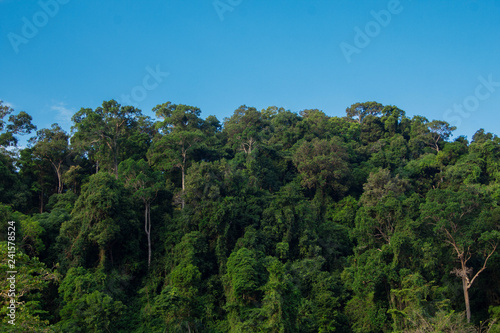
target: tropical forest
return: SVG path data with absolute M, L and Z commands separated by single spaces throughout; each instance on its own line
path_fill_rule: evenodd
M 500 332 L 500 137 L 479 128 L 472 137 L 454 136 L 455 127 L 446 122 L 409 114 L 395 106 L 371 101 L 356 103 L 330 116 L 318 109 L 292 111 L 273 106 L 261 110 L 243 105 L 222 121 L 193 106 L 168 102 L 156 106 L 149 117 L 139 109 L 110 100 L 74 113 L 70 132 L 55 123 L 49 128 L 38 128 L 29 114 L 0 102 L 0 162 L 1 332 L 130 332 L 141 333 L 172 332 L 367 333 L 390 332 Z

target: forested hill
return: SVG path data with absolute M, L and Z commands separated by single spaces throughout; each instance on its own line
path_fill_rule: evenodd
M 8 296 L 12 281 L 2 278 L 1 332 L 454 332 L 500 332 L 500 137 L 479 129 L 469 142 L 464 136 L 451 140 L 454 127 L 443 121 L 407 116 L 402 109 L 373 102 L 358 103 L 347 108 L 345 117 L 330 117 L 316 109 L 296 113 L 273 106 L 260 111 L 243 105 L 222 123 L 214 115 L 202 120 L 200 108 L 167 102 L 154 108 L 158 121 L 143 115 L 139 109 L 111 100 L 94 109 L 82 109 L 74 115 L 71 135 L 57 125 L 36 131 L 29 115 L 0 104 L 0 216 L 3 277 L 13 270 L 11 259 L 15 259 L 15 297 Z M 22 134 L 31 137 L 27 149 L 13 149 Z M 11 301 L 15 306 L 15 326 L 12 320 Z

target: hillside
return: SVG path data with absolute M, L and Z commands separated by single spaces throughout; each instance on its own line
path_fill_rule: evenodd
M 214 115 L 202 119 L 200 108 L 168 102 L 154 107 L 158 121 L 147 117 L 139 109 L 111 100 L 94 109 L 83 108 L 74 115 L 72 133 L 66 133 L 58 124 L 37 131 L 29 115 L 0 104 L 0 222 L 3 256 L 0 268 L 4 276 L 15 275 L 15 280 L 2 279 L 2 332 L 450 332 L 500 332 L 500 137 L 479 129 L 472 138 L 451 138 L 455 128 L 443 121 L 408 115 L 398 107 L 374 102 L 356 103 L 346 109 L 346 117 L 331 117 L 317 109 L 296 112 L 273 106 L 260 111 L 243 105 L 221 123 Z M 21 135 L 30 138 L 28 148 L 14 149 Z

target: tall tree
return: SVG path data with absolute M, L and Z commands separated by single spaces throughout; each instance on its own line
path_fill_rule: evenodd
M 248 156 L 261 140 L 262 136 L 266 134 L 265 128 L 268 123 L 268 121 L 264 119 L 263 114 L 253 107 L 247 107 L 246 105 L 242 105 L 236 110 L 234 112 L 233 116 L 224 120 L 224 132 L 226 132 L 228 136 L 228 143 L 234 151 L 244 151 Z
M 34 148 L 29 147 L 20 151 L 20 155 L 17 162 L 19 169 L 19 174 L 21 178 L 29 188 L 33 195 L 33 201 L 38 201 L 39 205 L 39 212 L 41 213 L 44 211 L 45 205 L 51 195 L 57 192 L 57 188 L 53 185 L 58 183 L 53 168 L 48 160 L 42 158 L 33 152 Z M 35 196 L 39 198 L 35 200 Z
M 58 124 L 53 124 L 50 129 L 42 129 L 38 131 L 36 137 L 31 138 L 29 142 L 33 145 L 33 153 L 46 160 L 51 164 L 56 174 L 58 182 L 57 193 L 61 194 L 63 190 L 63 181 L 62 177 L 63 173 L 63 166 L 70 154 L 70 149 L 68 144 L 69 136 Z
M 134 192 L 133 197 L 138 200 L 142 201 L 144 205 L 144 228 L 146 233 L 148 244 L 148 268 L 150 267 L 151 261 L 151 204 L 156 198 L 159 192 L 164 186 L 165 181 L 161 172 L 157 171 L 154 173 L 145 160 L 134 161 L 133 159 L 128 159 L 120 163 L 119 170 L 126 187 L 131 188 Z
M 36 130 L 36 126 L 31 123 L 32 119 L 30 115 L 23 111 L 19 112 L 17 115 L 11 114 L 15 111 L 7 105 L 3 105 L 3 101 L 0 100 L 0 146 L 4 147 L 9 146 L 17 146 L 18 140 L 14 135 L 23 135 L 28 134 L 35 130 Z M 8 121 L 3 119 L 8 116 Z
M 480 191 L 476 188 L 468 186 L 458 192 L 437 189 L 429 191 L 425 202 L 421 208 L 423 219 L 433 225 L 435 231 L 441 235 L 441 239 L 451 248 L 454 255 L 454 259 L 459 261 L 460 267 L 456 267 L 450 272 L 461 278 L 467 319 L 470 323 L 471 315 L 469 296 L 469 291 L 478 276 L 486 269 L 488 261 L 496 250 L 500 241 L 500 234 L 498 226 L 497 216 L 491 214 L 482 201 Z M 469 262 L 474 257 L 482 262 L 479 269 L 474 272 Z
M 199 117 L 201 113 L 201 109 L 194 107 L 180 104 L 178 105 L 169 102 L 156 106 L 153 110 L 158 118 L 163 119 L 155 125 L 159 132 L 154 141 L 152 148 L 149 152 L 149 159 L 154 166 L 161 170 L 166 170 L 170 171 L 175 168 L 181 169 L 181 207 L 184 208 L 185 202 L 184 198 L 185 186 L 185 176 L 188 164 L 194 153 L 204 138 L 203 127 L 203 120 Z
M 365 245 L 369 244 L 371 245 L 390 244 L 393 235 L 401 222 L 406 220 L 404 205 L 404 201 L 402 196 L 408 188 L 407 182 L 396 177 L 391 177 L 389 170 L 385 169 L 381 169 L 375 173 L 371 173 L 367 181 L 364 185 L 364 192 L 360 199 L 360 203 L 362 206 L 358 212 L 356 219 L 356 226 L 353 230 L 353 234 L 357 236 L 359 242 Z
M 112 172 L 118 179 L 118 165 L 130 148 L 130 139 L 139 128 L 140 121 L 143 117 L 140 110 L 130 106 L 122 106 L 114 100 L 103 102 L 102 106 L 93 110 L 89 108 L 83 108 L 74 115 L 72 119 L 75 124 L 72 128 L 74 134 L 71 139 L 71 143 L 91 159 L 93 159 L 96 165 L 96 173 L 102 167 L 106 170 Z
M 371 115 L 376 116 L 380 115 L 384 107 L 382 104 L 376 102 L 370 101 L 372 102 L 356 103 L 352 105 L 346 109 L 346 113 L 348 117 L 355 120 L 361 124 L 366 116 Z
M 440 150 L 440 145 L 444 141 L 448 140 L 452 133 L 457 128 L 454 126 L 450 126 L 447 122 L 436 120 L 434 120 L 428 124 L 429 130 L 430 132 L 428 136 L 428 145 L 437 152 L 441 151 Z

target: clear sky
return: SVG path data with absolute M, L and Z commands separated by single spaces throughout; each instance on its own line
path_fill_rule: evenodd
M 294 111 L 316 108 L 331 116 L 345 116 L 345 108 L 356 102 L 372 101 L 399 106 L 408 116 L 419 115 L 432 119 L 445 120 L 458 127 L 455 135 L 465 135 L 470 139 L 478 128 L 500 135 L 500 0 L 420 0 L 349 1 L 345 0 L 146 0 L 84 0 L 0 0 L 0 99 L 18 111 L 25 111 L 32 115 L 38 128 L 48 127 L 55 121 L 69 131 L 71 115 L 83 107 L 97 108 L 105 100 L 115 99 L 124 104 L 133 104 L 152 116 L 151 108 L 166 101 L 200 107 L 203 117 L 213 114 L 222 120 L 243 104 L 261 109 L 273 105 Z

